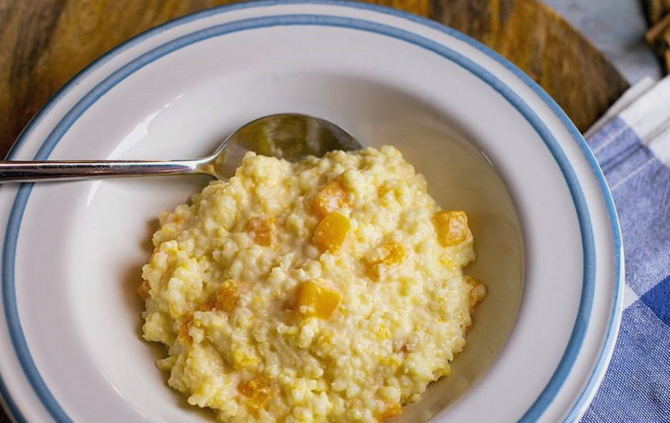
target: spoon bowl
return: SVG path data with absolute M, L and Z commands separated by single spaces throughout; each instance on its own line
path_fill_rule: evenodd
M 220 179 L 226 179 L 232 176 L 246 153 L 250 151 L 291 161 L 296 161 L 309 155 L 320 157 L 329 151 L 336 150 L 350 151 L 363 148 L 352 136 L 338 126 L 326 120 L 302 114 L 292 113 L 284 113 L 265 116 L 254 120 L 240 127 L 225 139 L 212 155 L 201 159 L 189 160 L 153 161 L 0 161 L 0 183 L 19 182 L 30 182 L 117 177 L 196 174 L 207 175 Z
M 320 157 L 331 150 L 338 150 L 349 151 L 363 148 L 351 135 L 338 126 L 326 120 L 302 114 L 290 113 L 284 113 L 265 116 L 252 121 L 244 125 L 232 133 L 217 149 L 214 153 L 200 169 L 204 172 L 220 179 L 225 179 L 231 177 L 241 162 L 243 156 L 249 151 L 253 151 L 259 154 L 283 159 L 293 162 L 310 155 Z

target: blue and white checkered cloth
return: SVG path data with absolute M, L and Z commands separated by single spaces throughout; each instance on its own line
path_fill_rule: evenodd
M 613 194 L 622 227 L 626 266 L 626 282 L 622 323 L 613 357 L 602 384 L 593 401 L 583 418 L 584 423 L 619 422 L 670 422 L 670 76 L 655 84 L 648 79 L 631 88 L 596 126 L 586 134 L 589 143 L 602 167 Z

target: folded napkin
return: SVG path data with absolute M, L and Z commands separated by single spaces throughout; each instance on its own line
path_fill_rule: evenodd
M 647 79 L 632 87 L 586 135 L 588 141 L 602 168 L 614 197 L 623 233 L 626 270 L 623 318 L 613 357 L 600 388 L 583 418 L 582 422 L 670 422 L 670 76 L 657 83 Z

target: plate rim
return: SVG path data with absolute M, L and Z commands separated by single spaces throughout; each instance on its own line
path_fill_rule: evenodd
M 436 29 L 468 44 L 500 63 L 534 91 L 549 107 L 567 129 L 582 151 L 598 183 L 609 216 L 614 256 L 614 295 L 604 343 L 593 371 L 565 420 L 579 416 L 580 410 L 595 392 L 612 352 L 621 316 L 623 281 L 623 262 L 621 232 L 612 197 L 599 165 L 581 134 L 552 98 L 528 76 L 497 53 L 464 34 L 436 22 L 405 12 L 381 6 L 337 0 L 263 0 L 252 2 L 214 7 L 167 22 L 138 35 L 109 51 L 78 73 L 51 98 L 29 123 L 19 136 L 6 157 L 12 158 L 20 146 L 55 104 L 81 80 L 118 54 L 154 35 L 192 21 L 241 9 L 288 5 L 329 5 L 369 10 L 399 17 Z M 594 258 L 595 245 L 592 236 L 589 209 L 584 200 L 581 186 L 568 159 L 562 156 L 563 149 L 541 120 L 515 92 L 493 74 L 471 59 L 432 39 L 397 27 L 357 18 L 344 17 L 325 13 L 312 15 L 293 13 L 289 15 L 314 19 L 310 25 L 331 26 L 360 29 L 349 25 L 332 25 L 325 22 L 337 18 L 350 22 L 360 21 L 408 34 L 453 53 L 453 57 L 448 57 L 420 43 L 412 42 L 420 47 L 429 49 L 462 67 L 502 94 L 502 90 L 528 109 L 524 111 L 519 105 L 503 94 L 506 100 L 519 111 L 542 139 L 560 168 L 571 194 L 579 222 L 584 258 L 584 274 L 577 318 L 563 356 L 544 390 L 520 420 L 533 421 L 541 416 L 568 375 L 583 342 L 592 306 L 592 290 L 595 283 L 595 269 L 590 277 L 586 274 L 592 266 L 587 263 Z M 262 15 L 257 17 L 206 26 L 166 42 L 132 59 L 111 73 L 91 90 L 80 97 L 53 129 L 40 147 L 35 157 L 47 156 L 70 126 L 61 127 L 74 110 L 102 85 L 144 57 L 183 38 L 190 37 L 212 27 L 231 26 L 237 23 L 262 19 L 275 22 L 288 15 Z M 13 265 L 16 243 L 23 212 L 33 184 L 22 184 L 16 195 L 6 229 L 3 250 L 2 290 L 7 324 L 11 326 L 8 316 L 7 288 L 13 286 L 5 282 L 13 279 Z M 44 384 L 47 401 L 34 382 L 30 370 L 34 370 L 38 379 L 41 380 L 24 340 L 18 347 L 10 326 L 10 334 L 13 346 L 31 386 L 50 415 L 57 421 L 71 421 Z M 11 414 L 19 421 L 25 420 L 0 375 L 0 392 Z M 585 312 L 586 316 L 571 362 L 566 361 L 575 341 L 575 335 L 580 325 L 580 318 Z M 26 369 L 20 357 L 24 348 L 33 367 Z M 115 81 L 109 89 L 145 64 L 132 68 L 130 73 Z M 184 45 L 171 49 L 158 57 L 200 40 L 196 39 Z M 16 303 L 9 302 L 9 312 L 16 312 Z M 56 409 L 63 412 L 54 414 L 49 399 L 55 403 Z M 551 139 L 558 151 L 553 151 L 546 138 Z M 94 96 L 94 101 L 105 94 L 106 90 Z M 381 34 L 407 41 L 413 41 L 388 34 Z M 72 123 L 87 109 L 88 105 L 75 118 Z M 14 224 L 17 232 L 12 237 Z M 563 166 L 572 177 L 572 182 Z M 590 279 L 591 291 L 587 285 Z M 584 310 L 585 300 L 588 305 Z M 576 198 L 573 189 L 577 190 Z

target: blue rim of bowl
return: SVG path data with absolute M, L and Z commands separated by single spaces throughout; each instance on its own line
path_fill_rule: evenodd
M 202 40 L 235 32 L 266 27 L 297 25 L 341 27 L 376 33 L 408 42 L 433 52 L 461 66 L 488 84 L 516 108 L 537 131 L 561 168 L 573 198 L 580 225 L 584 255 L 584 281 L 577 318 L 569 341 L 563 356 L 549 382 L 540 395 L 519 421 L 536 421 L 549 405 L 567 377 L 582 345 L 593 301 L 595 252 L 589 214 L 579 183 L 563 151 L 539 117 L 506 85 L 475 62 L 437 42 L 398 28 L 365 20 L 329 15 L 308 15 L 292 14 L 253 18 L 207 27 L 170 41 L 141 55 L 114 72 L 83 97 L 65 116 L 54 129 L 35 155 L 35 159 L 46 159 L 63 135 L 82 113 L 107 91 L 129 75 L 155 60 L 173 51 Z M 8 156 L 12 157 L 37 124 L 52 108 L 58 100 L 75 86 L 78 82 L 117 54 L 160 32 L 198 19 L 241 9 L 282 5 L 317 4 L 363 9 L 403 18 L 443 32 L 474 47 L 505 66 L 537 94 L 561 120 L 581 149 L 593 171 L 608 209 L 613 240 L 615 270 L 615 294 L 612 300 L 612 310 L 606 336 L 598 360 L 586 385 L 566 417 L 566 421 L 575 420 L 593 395 L 611 355 L 619 325 L 623 284 L 622 240 L 613 200 L 605 179 L 595 158 L 578 130 L 556 103 L 530 78 L 500 55 L 460 32 L 424 18 L 385 7 L 337 0 L 294 0 L 284 1 L 266 0 L 212 8 L 168 22 L 139 35 L 107 53 L 78 74 L 45 105 L 20 135 Z M 22 367 L 33 389 L 47 410 L 57 422 L 71 421 L 44 383 L 30 354 L 19 320 L 14 287 L 15 250 L 22 218 L 33 184 L 23 184 L 19 189 L 8 221 L 3 250 L 2 293 L 11 339 Z M 5 384 L 0 377 L 0 393 L 5 399 L 10 412 L 17 421 L 26 421 L 10 395 Z

